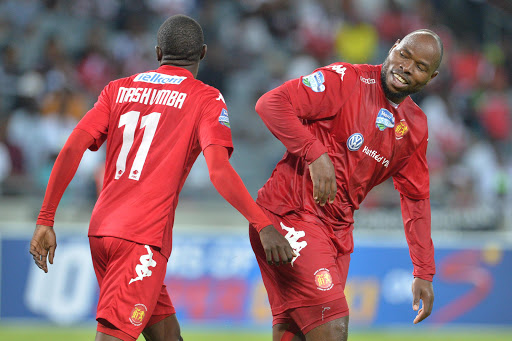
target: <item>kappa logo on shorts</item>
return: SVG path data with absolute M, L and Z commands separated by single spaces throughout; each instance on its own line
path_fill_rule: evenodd
M 292 267 L 295 261 L 300 255 L 300 251 L 307 246 L 307 241 L 297 241 L 301 238 L 306 236 L 304 231 L 295 231 L 294 227 L 289 227 L 285 226 L 281 221 L 280 223 L 281 227 L 288 232 L 285 236 L 285 237 L 288 241 L 293 249 L 296 255 L 292 260 L 293 261 L 291 263 Z
M 138 326 L 142 325 L 143 322 L 145 318 L 147 311 L 147 307 L 143 304 L 135 304 L 135 305 L 130 314 L 129 320 L 133 325 Z
M 317 270 L 314 274 L 315 278 L 315 282 L 318 290 L 326 291 L 331 289 L 333 286 L 332 276 L 327 268 L 322 268 Z
M 137 274 L 137 277 L 130 280 L 129 284 L 130 284 L 135 281 L 141 280 L 141 282 L 144 277 L 148 277 L 152 275 L 152 271 L 148 269 L 150 268 L 148 267 L 154 267 L 157 265 L 156 261 L 152 259 L 153 254 L 149 246 L 145 244 L 145 248 L 149 251 L 147 255 L 141 255 L 140 260 L 141 264 L 136 265 L 135 270 Z

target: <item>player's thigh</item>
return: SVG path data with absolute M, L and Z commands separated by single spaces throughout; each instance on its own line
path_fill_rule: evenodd
M 290 323 L 280 323 L 273 325 L 273 341 L 306 341 L 305 337 L 300 330 L 293 321 Z
M 336 319 L 320 325 L 314 328 L 308 332 L 305 336 L 306 341 L 347 341 L 348 337 L 348 331 L 349 315 Z
M 145 327 L 152 316 L 160 295 L 167 265 L 167 259 L 155 249 L 150 246 L 110 237 L 97 238 L 91 237 L 90 242 L 93 255 L 93 264 L 97 273 L 103 276 L 97 280 L 101 285 L 96 318 L 99 322 L 98 331 L 109 335 L 118 337 L 120 331 L 136 339 Z M 95 252 L 102 248 L 106 249 L 102 254 L 107 255 L 107 261 L 99 263 L 95 259 Z
M 179 324 L 175 314 L 173 314 L 148 327 L 143 330 L 143 335 L 147 341 L 179 341 L 183 340 L 181 337 L 181 333 Z

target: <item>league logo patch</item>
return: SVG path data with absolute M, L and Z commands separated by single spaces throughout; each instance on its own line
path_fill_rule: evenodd
M 395 129 L 395 136 L 397 140 L 402 139 L 408 132 L 408 126 L 404 119 L 402 119 L 397 125 Z
M 387 110 L 388 109 L 381 108 L 377 116 L 376 122 L 376 126 L 380 131 L 384 131 L 387 128 L 393 128 L 395 124 L 395 119 L 392 113 Z
M 364 138 L 362 134 L 358 133 L 354 133 L 348 138 L 347 142 L 347 146 L 350 151 L 357 151 L 362 145 L 364 141 Z
M 320 70 L 302 78 L 302 83 L 308 87 L 309 87 L 315 92 L 321 92 L 325 91 L 325 84 L 324 86 L 325 79 L 323 74 Z
M 320 290 L 325 291 L 330 290 L 333 286 L 334 285 L 332 279 L 332 277 L 328 269 L 324 268 L 320 268 L 322 269 L 317 270 L 314 275 L 315 277 L 315 284 L 317 285 L 317 289 Z
M 230 128 L 230 124 L 227 110 L 223 108 L 221 113 L 219 117 L 219 123 L 229 128 Z
M 143 322 L 145 318 L 147 311 L 147 307 L 143 304 L 136 304 L 132 310 L 130 314 L 129 320 L 132 324 L 136 326 L 140 326 Z

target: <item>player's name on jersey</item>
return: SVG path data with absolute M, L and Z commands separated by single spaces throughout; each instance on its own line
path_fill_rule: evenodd
M 120 87 L 117 96 L 116 103 L 136 102 L 147 105 L 152 105 L 157 104 L 170 106 L 181 109 L 184 102 L 188 94 L 172 90 L 161 89 L 145 88 L 130 88 Z

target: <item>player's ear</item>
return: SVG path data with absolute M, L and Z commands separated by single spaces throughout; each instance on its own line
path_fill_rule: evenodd
M 155 48 L 157 60 L 159 63 L 162 59 L 163 55 L 161 48 L 157 45 L 156 47 L 155 45 Z
M 201 53 L 200 60 L 204 59 L 204 58 L 206 55 L 207 49 L 207 45 L 205 44 L 203 44 Z

